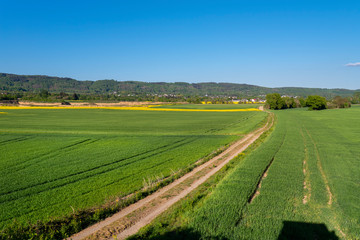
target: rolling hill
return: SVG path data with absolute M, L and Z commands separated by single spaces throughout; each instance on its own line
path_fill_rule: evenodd
M 53 93 L 65 92 L 66 93 L 95 94 L 136 94 L 140 95 L 149 94 L 168 94 L 190 96 L 225 96 L 254 97 L 276 92 L 284 95 L 297 96 L 320 95 L 329 98 L 339 95 L 344 97 L 353 95 L 356 90 L 340 89 L 312 88 L 287 87 L 277 88 L 270 88 L 247 84 L 207 82 L 199 83 L 173 82 L 174 83 L 162 82 L 121 81 L 109 80 L 85 81 L 80 81 L 70 78 L 64 78 L 39 75 L 18 75 L 14 74 L 0 73 L 0 91 L 9 93 L 20 92 L 38 92 L 43 89 Z

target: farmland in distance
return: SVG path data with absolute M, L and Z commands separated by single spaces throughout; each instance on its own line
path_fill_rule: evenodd
M 157 106 L 154 108 L 161 108 L 184 109 L 212 109 L 216 110 L 217 109 L 221 110 L 226 109 L 242 109 L 259 108 L 257 107 L 264 105 L 262 104 L 187 104 L 171 105 L 172 104 L 168 105 Z
M 1 109 L 0 122 L 0 226 L 4 227 L 16 218 L 20 222 L 33 222 L 71 214 L 75 210 L 97 206 L 116 197 L 124 196 L 142 188 L 145 180 L 168 176 L 174 172 L 184 168 L 211 153 L 215 150 L 237 139 L 260 125 L 266 116 L 265 112 L 192 112 L 142 111 L 99 109 L 57 109 Z
M 230 173 L 218 183 L 214 189 L 204 196 L 203 192 L 196 193 L 177 205 L 154 221 L 154 223 L 140 231 L 134 238 L 139 239 L 180 239 L 184 238 L 191 239 L 348 239 L 360 239 L 360 210 L 359 206 L 360 196 L 360 143 L 359 106 L 354 106 L 350 109 L 343 109 L 319 111 L 308 111 L 304 109 L 299 109 L 280 111 L 274 111 L 277 118 L 277 123 L 273 131 L 259 147 L 248 155 L 242 158 Z

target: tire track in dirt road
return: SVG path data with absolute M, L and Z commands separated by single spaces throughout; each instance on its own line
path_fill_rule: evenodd
M 106 219 L 85 229 L 69 238 L 67 240 L 94 239 L 124 239 L 136 233 L 141 228 L 148 224 L 171 206 L 186 196 L 192 191 L 202 184 L 234 158 L 242 152 L 257 139 L 267 130 L 273 125 L 274 118 L 273 114 L 269 113 L 268 120 L 266 125 L 245 136 L 233 144 L 219 155 L 204 163 L 170 184 L 160 189 L 156 192 L 141 200 L 121 210 L 121 211 Z

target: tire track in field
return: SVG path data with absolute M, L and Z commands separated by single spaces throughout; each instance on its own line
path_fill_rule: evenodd
M 246 206 L 247 206 L 253 202 L 256 197 L 260 195 L 260 192 L 262 181 L 267 177 L 268 171 L 274 161 L 276 156 L 282 147 L 285 141 L 287 131 L 285 131 L 283 136 L 282 137 L 281 143 L 278 148 L 277 148 L 270 161 L 265 168 L 262 173 L 261 176 L 257 181 L 256 187 L 253 189 L 251 194 L 246 202 L 244 202 L 243 206 L 242 206 L 240 211 L 241 211 L 237 220 L 235 223 L 235 226 L 239 226 L 241 222 L 244 218 L 244 214 L 246 213 Z
M 53 182 L 58 180 L 62 180 L 66 178 L 74 176 L 80 174 L 84 173 L 100 168 L 105 167 L 109 165 L 115 164 L 121 161 L 129 159 L 143 155 L 149 153 L 156 151 L 156 150 L 164 148 L 170 146 L 175 145 L 175 144 L 185 140 L 187 139 L 183 139 L 170 144 L 169 144 L 150 150 L 131 156 L 130 157 L 121 159 L 115 162 L 113 162 L 92 168 L 86 170 L 62 177 L 54 179 L 51 181 L 46 181 L 36 184 L 32 185 L 28 187 L 21 188 L 14 191 L 10 191 L 6 193 L 2 194 L 3 195 L 14 192 L 41 185 Z M 125 165 L 121 165 L 121 166 L 125 166 L 129 164 L 123 164 Z
M 101 186 L 101 188 L 107 187 L 111 185 L 126 179 L 130 177 L 132 177 L 140 174 L 147 171 L 148 170 L 162 165 L 169 161 L 173 160 L 174 158 L 170 159 L 166 159 L 166 160 L 151 166 L 151 167 L 146 168 L 141 171 L 137 172 L 138 173 L 133 174 L 120 178 L 118 178 L 115 180 Z M 85 195 L 92 192 L 97 191 L 97 189 L 93 189 L 93 190 L 88 191 L 81 194 L 79 195 Z
M 26 165 L 31 166 L 28 161 L 34 160 L 35 159 L 47 157 L 47 158 L 37 162 L 38 163 L 43 161 L 48 160 L 49 157 L 54 157 L 60 155 L 59 153 L 54 153 L 54 151 L 51 151 L 37 156 L 32 158 L 25 163 L 23 164 L 28 164 Z M 91 142 L 88 141 L 92 139 L 85 139 L 87 140 L 82 140 L 79 142 L 74 143 L 64 147 L 58 148 L 60 149 L 55 150 L 55 152 L 58 152 L 62 150 L 71 148 L 74 146 L 78 146 L 78 145 L 87 143 L 86 145 L 94 143 L 100 140 L 101 139 L 96 139 Z M 157 150 L 159 148 L 155 148 L 148 151 L 143 152 L 132 156 L 129 158 L 131 158 Z M 22 168 L 15 171 L 14 172 L 20 171 L 26 168 L 27 167 L 22 167 Z M 10 170 L 13 171 L 11 168 L 7 168 L 6 170 Z M 161 147 L 160 148 L 165 147 L 169 145 L 165 145 Z M 177 142 L 175 142 L 171 144 L 175 144 Z M 125 160 L 127 159 L 122 159 Z M 100 165 L 103 166 L 105 165 Z M 63 178 L 58 178 L 61 179 Z M 53 179 L 56 180 L 58 179 Z M 46 183 L 48 182 L 47 180 Z
M 305 128 L 306 131 L 314 147 L 316 155 L 317 161 L 317 165 L 320 172 L 326 189 L 328 194 L 328 205 L 332 205 L 333 201 L 333 195 L 331 191 L 327 177 L 323 169 L 319 152 L 316 144 L 314 140 L 307 129 Z
M 239 120 L 231 123 L 227 125 L 217 128 L 207 130 L 205 133 L 214 133 L 225 129 L 231 127 L 240 123 L 247 120 L 249 118 L 253 116 L 255 114 L 252 114 L 252 115 L 240 118 Z
M 1 194 L 1 198 L 7 195 L 19 193 L 13 197 L 9 197 L 4 200 L 0 200 L 0 203 L 3 203 L 12 201 L 51 190 L 62 187 L 66 185 L 75 183 L 82 180 L 92 177 L 96 175 L 103 174 L 114 170 L 134 163 L 147 158 L 155 156 L 167 151 L 170 151 L 193 142 L 199 138 L 195 138 L 191 139 L 185 139 L 177 141 L 175 143 L 151 150 L 141 154 L 137 154 L 133 156 L 128 158 L 124 158 L 116 161 L 79 172 L 62 177 L 50 181 L 46 181 L 26 187 L 21 188 Z M 163 149 L 161 151 L 150 154 L 119 166 L 115 166 L 109 169 L 105 169 L 99 172 L 93 173 L 89 172 L 96 170 L 116 164 L 126 160 L 150 153 L 155 151 L 159 149 Z M 64 183 L 56 185 L 52 187 L 45 187 L 45 185 L 53 183 L 61 180 L 65 180 L 78 175 L 80 178 L 67 181 Z M 40 186 L 44 186 L 44 189 L 37 191 L 33 191 L 29 193 L 19 196 L 20 191 L 28 190 L 35 187 L 39 187 Z M 83 178 L 79 176 L 86 173 L 91 173 Z M 128 177 L 119 178 L 118 181 L 123 180 L 131 176 L 126 176 Z M 172 148 L 166 148 L 170 146 Z M 175 144 L 181 142 L 177 145 Z
M 252 203 L 255 198 L 259 195 L 260 195 L 260 192 L 262 181 L 267 177 L 268 171 L 272 164 L 275 159 L 276 156 L 282 147 L 285 141 L 285 136 L 286 138 L 287 130 L 284 134 L 280 145 L 274 154 L 268 165 L 266 167 L 262 173 L 253 192 L 248 199 L 247 203 L 250 204 Z M 240 222 L 242 218 L 242 216 L 239 221 L 237 222 Z M 235 224 L 238 225 L 238 224 L 239 223 Z
M 94 143 L 100 140 L 98 139 L 84 139 L 86 140 L 81 140 L 66 146 L 55 149 L 54 150 L 43 153 L 28 159 L 19 164 L 5 168 L 5 170 L 14 172 L 15 173 L 25 169 L 30 166 L 34 164 L 33 161 L 36 160 L 35 163 L 40 163 L 44 161 L 48 160 L 48 158 L 57 156 L 61 154 L 62 153 L 57 153 L 59 152 L 66 149 L 71 149 L 80 145 L 86 145 Z M 46 159 L 41 159 L 44 158 Z
M 24 137 L 20 137 L 7 140 L 1 141 L 0 142 L 0 143 L 3 147 L 4 145 L 12 143 L 25 141 L 34 137 L 28 136 Z
M 126 179 L 140 174 L 145 171 L 150 169 L 161 165 L 167 162 L 165 161 L 158 164 L 156 164 L 148 168 L 147 168 L 142 171 L 135 174 L 130 175 L 120 178 L 119 178 L 114 181 L 108 183 L 99 187 L 100 188 L 104 188 L 121 181 Z M 12 217 L 2 219 L 1 222 L 3 222 L 14 219 L 14 218 L 23 216 L 39 210 L 43 210 L 45 208 L 43 207 L 39 207 L 37 208 L 33 208 L 30 210 L 26 212 L 21 212 L 23 213 L 19 214 L 12 215 Z M 83 192 L 76 196 L 83 196 L 89 194 L 93 192 L 98 191 L 98 187 L 97 189 L 94 189 Z M 56 206 L 62 205 L 64 203 L 60 202 L 61 203 L 58 202 L 53 204 L 49 204 L 45 207 L 51 209 Z M 84 180 L 82 179 L 81 179 L 79 180 Z M 65 184 L 63 185 L 68 185 L 66 184 Z M 50 187 L 49 190 L 51 190 Z M 14 200 L 19 200 L 17 199 L 16 199 Z
M 6 171 L 10 171 L 14 174 L 26 169 L 28 167 L 32 165 L 28 162 L 30 161 L 45 157 L 47 158 L 36 162 L 37 163 L 47 160 L 51 157 L 54 157 L 60 155 L 59 151 L 65 149 L 73 148 L 73 147 L 86 144 L 86 145 L 94 143 L 100 140 L 98 139 L 93 140 L 91 139 L 85 139 L 87 140 L 82 140 L 73 144 L 66 146 L 56 150 L 38 155 L 25 162 L 24 164 L 19 164 L 15 166 L 10 167 L 3 169 Z M 42 183 L 28 186 L 19 188 L 17 189 L 4 192 L 0 192 L 0 198 L 6 195 L 25 190 L 29 188 L 31 188 L 37 185 L 42 185 L 44 184 L 54 182 L 52 181 L 45 181 Z M 19 169 L 12 169 L 17 167 L 22 167 Z M 0 200 L 0 203 L 5 202 Z
M 303 131 L 303 129 L 302 128 L 300 132 L 301 134 L 303 139 L 305 155 L 303 162 L 303 169 L 304 179 L 303 183 L 304 195 L 302 200 L 303 204 L 307 204 L 310 200 L 311 196 L 311 187 L 310 176 L 308 160 L 309 162 L 309 154 L 307 144 Z
M 253 192 L 248 199 L 247 203 L 250 204 L 252 203 L 255 198 L 259 195 L 260 195 L 260 191 L 262 182 L 267 176 L 268 175 L 268 171 L 273 162 L 275 158 L 275 156 L 273 156 L 269 163 L 266 167 L 261 175 L 261 177 L 258 182 Z M 239 220 L 236 224 L 237 226 L 238 224 Z M 243 217 L 239 218 L 242 219 L 242 218 Z
M 317 145 L 315 141 L 307 129 L 305 128 L 306 131 L 312 143 L 315 150 L 317 162 L 317 165 L 321 175 L 326 189 L 328 194 L 328 200 L 327 204 L 330 209 L 334 200 L 334 197 L 331 191 L 327 177 L 323 169 L 321 162 L 321 158 L 318 150 Z M 337 220 L 335 215 L 333 218 L 329 218 L 328 220 L 334 227 L 342 236 L 345 240 L 346 239 L 346 235 L 344 231 L 343 232 Z
M 245 121 L 255 115 L 255 113 L 252 113 L 251 115 L 244 117 L 240 119 L 239 120 L 224 126 L 216 129 L 210 129 L 205 132 L 206 133 L 215 133 L 226 129 L 241 123 Z
M 54 189 L 83 180 L 98 174 L 93 174 L 93 175 L 73 181 L 53 187 L 47 188 L 44 190 L 37 192 L 32 192 L 32 193 L 25 196 L 20 197 L 14 200 L 16 200 L 33 195 L 39 193 Z M 161 153 L 157 153 L 150 155 L 154 156 L 170 150 L 170 151 L 177 148 L 182 146 L 193 142 L 199 139 L 201 137 L 197 137 L 192 139 L 184 139 L 177 141 L 176 142 L 176 143 L 180 142 L 184 142 L 179 145 L 169 149 L 166 149 L 160 152 Z M 43 207 L 39 207 L 37 208 L 33 208 L 30 210 L 21 214 L 16 214 L 11 217 L 7 218 L 3 218 L 3 221 L 7 221 L 17 217 L 20 217 L 37 211 L 43 209 Z M 108 184 L 103 185 L 102 187 L 105 187 L 133 176 L 136 175 L 140 174 L 142 172 L 138 172 L 138 173 L 119 178 L 117 180 L 112 182 Z M 46 206 L 47 208 L 63 204 L 61 203 L 53 203 L 55 204 L 50 204 Z M 88 191 L 78 195 L 85 195 L 95 191 L 97 191 L 97 189 L 92 190 Z M 150 157 L 150 156 L 146 156 L 144 157 L 136 160 L 131 163 L 133 163 L 147 158 Z M 143 172 L 157 166 L 152 166 L 142 171 Z M 173 146 L 174 144 L 175 143 L 166 145 L 167 146 Z M 165 161 L 157 165 L 159 165 L 163 164 L 167 161 Z M 124 166 L 123 164 L 119 167 Z M 130 162 L 129 164 L 125 164 L 127 165 L 131 164 Z M 5 201 L 3 202 L 7 202 L 9 201 Z M 188 140 L 185 142 L 183 141 Z

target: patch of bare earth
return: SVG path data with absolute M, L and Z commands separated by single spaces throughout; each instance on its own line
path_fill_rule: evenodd
M 183 198 L 217 172 L 231 160 L 243 151 L 273 125 L 273 119 L 272 115 L 268 119 L 267 125 L 245 136 L 240 140 L 236 142 L 219 155 L 215 157 L 203 164 L 195 168 L 190 172 L 149 196 L 123 209 L 119 212 L 99 223 L 93 225 L 69 238 L 74 240 L 85 239 L 123 239 L 136 233 L 141 228 L 145 226 L 175 203 Z

